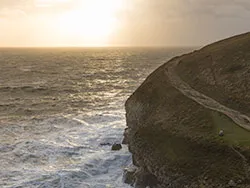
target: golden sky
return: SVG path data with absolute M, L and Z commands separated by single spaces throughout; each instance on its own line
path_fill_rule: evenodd
M 203 45 L 222 38 L 250 30 L 250 0 L 184 0 L 0 0 L 0 46 L 102 46 L 190 46 Z

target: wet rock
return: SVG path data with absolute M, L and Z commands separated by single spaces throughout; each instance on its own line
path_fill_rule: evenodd
M 124 183 L 128 184 L 132 186 L 135 184 L 135 180 L 136 180 L 135 174 L 137 169 L 135 166 L 131 165 L 124 169 L 123 179 Z
M 113 144 L 109 143 L 100 143 L 100 146 L 111 146 Z
M 122 150 L 122 145 L 120 144 L 115 144 L 117 143 L 113 144 L 111 150 L 116 151 L 120 150 L 121 148 Z

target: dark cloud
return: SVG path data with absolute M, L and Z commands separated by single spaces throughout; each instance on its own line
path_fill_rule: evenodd
M 250 0 L 172 0 L 137 0 L 137 1 L 130 13 L 125 16 L 126 27 L 122 28 L 125 36 L 123 38 L 130 39 L 126 41 L 137 41 L 135 42 L 142 45 L 146 44 L 167 45 L 201 45 L 229 36 L 240 33 L 245 32 L 250 30 L 250 25 L 248 23 L 250 19 Z

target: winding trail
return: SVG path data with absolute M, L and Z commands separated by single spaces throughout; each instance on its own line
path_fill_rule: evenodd
M 237 125 L 249 131 L 250 131 L 250 119 L 249 117 L 245 115 L 240 113 L 240 112 L 227 107 L 221 104 L 215 100 L 197 91 L 190 86 L 182 80 L 180 78 L 175 71 L 175 67 L 180 63 L 180 59 L 176 59 L 178 60 L 173 60 L 168 63 L 165 68 L 165 73 L 172 85 L 174 87 L 187 97 L 193 100 L 204 107 L 224 114 L 234 121 Z

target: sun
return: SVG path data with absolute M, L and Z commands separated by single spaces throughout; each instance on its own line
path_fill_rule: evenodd
M 110 37 L 116 30 L 119 24 L 117 19 L 117 15 L 123 6 L 123 0 L 82 0 L 78 7 L 70 11 L 64 13 L 59 16 L 59 31 L 61 35 L 68 38 L 77 40 L 83 43 L 85 43 L 81 45 L 96 46 L 100 46 L 107 45 Z

